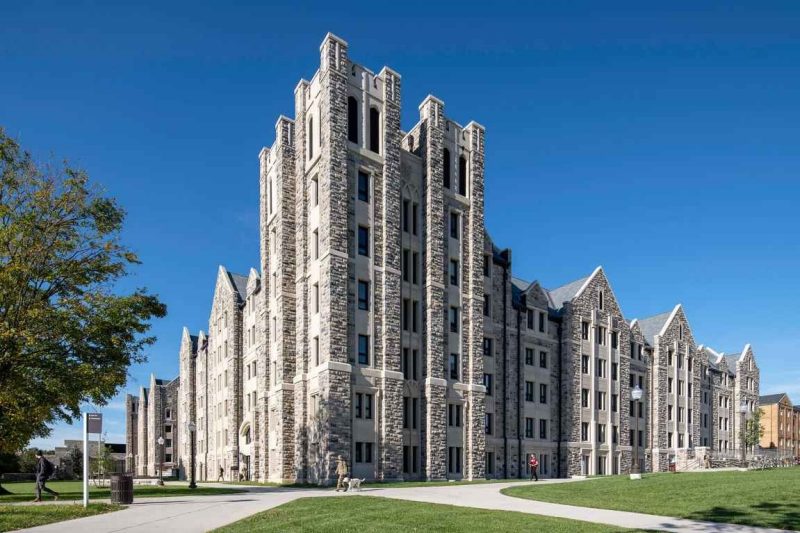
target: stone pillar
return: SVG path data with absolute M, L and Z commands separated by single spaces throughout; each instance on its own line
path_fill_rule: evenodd
M 420 106 L 420 117 L 423 122 L 421 148 L 425 171 L 425 189 L 424 193 L 425 227 L 424 279 L 425 291 L 425 338 L 423 352 L 426 357 L 424 368 L 426 377 L 424 397 L 422 403 L 424 426 L 422 442 L 426 478 L 430 480 L 446 479 L 447 450 L 446 388 L 445 371 L 445 335 L 446 309 L 444 304 L 446 295 L 444 254 L 446 226 L 445 221 L 443 183 L 443 133 L 444 127 L 443 102 L 429 95 Z

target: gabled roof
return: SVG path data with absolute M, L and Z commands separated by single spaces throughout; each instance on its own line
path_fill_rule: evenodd
M 654 345 L 654 336 L 660 334 L 672 315 L 675 309 L 656 315 L 638 320 L 642 333 L 645 339 L 649 344 Z
M 243 275 L 231 272 L 228 271 L 228 275 L 241 301 L 245 300 L 247 296 L 247 287 L 248 277 Z
M 766 395 L 759 397 L 759 405 L 769 405 L 779 403 L 784 397 L 788 397 L 786 393 L 780 393 L 776 394 Z
M 564 304 L 573 300 L 582 290 L 590 278 L 591 278 L 598 272 L 599 266 L 591 275 L 578 279 L 556 288 L 548 290 L 546 290 L 552 308 L 557 310 L 562 308 Z
M 742 353 L 734 354 L 729 354 L 725 353 L 724 357 L 732 374 L 736 375 L 736 369 L 737 363 Z

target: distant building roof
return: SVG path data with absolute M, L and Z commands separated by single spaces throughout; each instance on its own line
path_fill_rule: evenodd
M 788 395 L 785 393 L 779 393 L 775 394 L 765 395 L 759 397 L 759 405 L 770 405 L 774 404 L 779 403 L 781 399 Z

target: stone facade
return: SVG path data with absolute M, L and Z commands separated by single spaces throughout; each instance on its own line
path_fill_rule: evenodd
M 551 290 L 513 275 L 511 251 L 497 249 L 484 228 L 484 128 L 474 121 L 463 126 L 446 116 L 444 101 L 429 95 L 419 106 L 419 120 L 407 133 L 401 127 L 401 75 L 386 66 L 377 73 L 350 61 L 348 43 L 329 33 L 321 43 L 319 70 L 294 88 L 294 118 L 278 117 L 274 142 L 259 152 L 260 266 L 242 277 L 219 267 L 207 334 L 184 331 L 180 351 L 179 422 L 196 422 L 198 478 L 331 484 L 338 455 L 344 456 L 353 475 L 370 479 L 467 479 L 527 476 L 530 455 L 537 455 L 543 477 L 628 473 L 637 457 L 644 470 L 666 470 L 679 454 L 685 462 L 696 446 L 737 451 L 735 406 L 746 401 L 749 410 L 758 406 L 758 370 L 749 347 L 732 356 L 697 345 L 681 305 L 656 317 L 627 321 L 602 267 L 585 277 Z M 138 403 L 131 399 L 130 440 L 136 449 L 137 472 L 151 472 L 156 459 L 148 443 L 162 430 L 164 398 L 143 388 Z M 183 426 L 175 461 L 184 475 L 190 440 Z M 632 401 L 631 390 L 642 388 L 642 400 Z M 725 430 L 713 429 L 720 416 Z
M 162 471 L 165 476 L 181 476 L 181 455 L 179 443 L 181 432 L 179 421 L 179 397 L 181 390 L 179 378 L 169 381 L 157 379 L 151 373 L 149 389 L 141 386 L 139 396 L 126 395 L 126 443 L 133 454 L 132 464 L 127 465 L 137 476 L 156 477 Z M 159 437 L 164 439 L 163 446 L 158 444 Z

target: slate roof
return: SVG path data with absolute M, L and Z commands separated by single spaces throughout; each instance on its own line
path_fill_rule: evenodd
M 737 362 L 741 354 L 740 353 L 734 354 L 729 354 L 725 353 L 724 357 L 727 363 L 728 363 L 729 371 L 732 375 L 736 375 L 736 370 Z
M 245 300 L 247 296 L 247 287 L 248 277 L 243 275 L 230 272 L 228 272 L 229 277 L 235 288 L 238 294 L 241 301 Z
M 565 303 L 571 301 L 576 296 L 578 292 L 583 286 L 590 276 L 587 276 L 553 289 L 547 290 L 546 291 L 550 300 L 550 305 L 557 310 L 561 309 Z
M 516 277 L 512 276 L 511 280 L 512 296 L 512 302 L 519 305 L 521 294 L 525 291 L 530 287 L 531 283 Z
M 759 397 L 759 405 L 769 405 L 778 403 L 787 393 L 779 393 L 777 394 L 765 395 Z
M 671 310 L 666 312 L 642 319 L 638 319 L 639 325 L 644 337 L 649 344 L 654 345 L 654 336 L 660 333 L 666 323 L 674 310 Z

